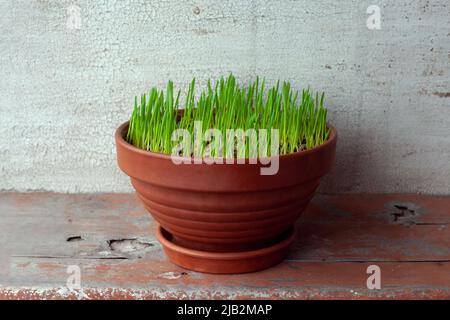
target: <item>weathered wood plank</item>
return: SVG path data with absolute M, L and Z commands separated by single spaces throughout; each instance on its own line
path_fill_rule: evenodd
M 366 271 L 370 263 L 328 263 L 287 261 L 273 268 L 255 273 L 239 275 L 218 275 L 202 274 L 182 269 L 165 260 L 101 260 L 97 261 L 90 259 L 81 260 L 67 259 L 13 259 L 14 268 L 13 275 L 15 287 L 7 286 L 0 290 L 0 298 L 24 297 L 29 298 L 65 298 L 69 297 L 102 298 L 199 299 L 324 299 L 328 298 L 349 299 L 383 298 L 408 299 L 434 298 L 450 299 L 450 263 L 412 263 L 408 262 L 398 263 L 376 263 L 381 269 L 381 290 L 369 290 L 366 285 L 368 275 Z M 66 269 L 70 265 L 78 265 L 81 270 L 82 290 L 69 290 L 66 285 L 67 277 Z
M 315 198 L 298 223 L 299 236 L 290 258 L 305 261 L 420 261 L 424 260 L 441 261 L 450 261 L 450 200 L 445 197 L 413 196 L 407 195 L 355 195 L 325 196 L 321 195 Z M 112 252 L 106 242 L 117 239 L 139 239 L 144 242 L 154 243 L 154 221 L 134 195 L 126 194 L 75 195 L 55 194 L 22 194 L 6 193 L 0 195 L 0 216 L 4 240 L 16 256 L 93 257 L 108 255 L 117 256 L 118 252 Z M 409 208 L 399 210 L 396 206 Z
M 154 238 L 154 221 L 133 194 L 102 194 L 0 193 L 0 238 L 3 245 L 0 249 L 0 298 L 68 298 L 72 297 L 109 298 L 347 298 L 450 298 L 450 197 L 438 197 L 414 195 L 317 195 L 298 223 L 298 238 L 287 260 L 278 266 L 261 272 L 243 275 L 222 276 L 201 274 L 181 269 L 167 261 L 158 242 Z M 65 285 L 68 275 L 65 269 L 70 265 L 80 266 L 83 292 L 71 292 Z M 380 266 L 382 274 L 382 290 L 369 290 L 366 286 L 366 269 L 371 263 Z

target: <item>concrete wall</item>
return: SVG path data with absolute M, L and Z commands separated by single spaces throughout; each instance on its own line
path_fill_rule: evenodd
M 129 181 L 118 169 L 115 162 L 114 129 L 130 115 L 133 98 L 153 85 L 164 86 L 168 78 L 183 88 L 194 75 L 201 81 L 233 71 L 243 81 L 260 74 L 272 82 L 279 78 L 289 79 L 299 88 L 306 86 L 326 91 L 331 120 L 339 130 L 338 157 L 335 168 L 322 185 L 322 192 L 414 192 L 450 194 L 450 3 L 446 0 L 424 1 L 398 0 L 394 1 L 326 0 L 319 1 L 221 0 L 208 1 L 142 0 L 118 1 L 0 0 L 0 190 L 44 190 L 64 192 L 131 191 Z M 381 30 L 370 30 L 366 27 L 367 7 L 376 3 L 381 9 Z M 80 8 L 81 24 L 68 18 L 67 8 L 74 3 Z

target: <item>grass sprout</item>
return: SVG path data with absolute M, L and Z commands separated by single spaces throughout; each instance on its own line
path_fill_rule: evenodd
M 170 155 L 177 142 L 172 140 L 172 132 L 177 129 L 186 129 L 193 137 L 195 121 L 201 121 L 203 132 L 211 128 L 219 130 L 224 133 L 230 129 L 241 130 L 253 129 L 257 131 L 261 129 L 279 129 L 279 147 L 278 154 L 283 155 L 313 148 L 324 143 L 328 139 L 330 131 L 326 124 L 327 116 L 327 110 L 324 106 L 324 94 L 315 93 L 309 89 L 304 89 L 300 92 L 292 90 L 290 82 L 279 82 L 266 90 L 266 81 L 258 77 L 244 86 L 239 85 L 232 73 L 228 77 L 222 77 L 213 83 L 209 80 L 198 96 L 195 95 L 196 83 L 195 79 L 190 83 L 183 104 L 183 109 L 180 105 L 180 91 L 174 93 L 173 82 L 169 80 L 165 92 L 154 87 L 148 93 L 135 98 L 133 111 L 126 136 L 128 142 L 141 149 Z M 223 155 L 230 157 L 248 158 L 250 154 L 249 140 L 246 146 L 232 153 L 227 146 L 227 135 L 223 134 L 218 141 L 210 141 L 221 145 L 221 154 L 212 153 L 211 156 L 217 157 Z M 203 156 L 207 145 L 203 142 L 196 150 L 196 156 Z M 268 146 L 264 151 L 267 156 L 273 154 Z M 270 133 L 267 138 L 270 147 Z

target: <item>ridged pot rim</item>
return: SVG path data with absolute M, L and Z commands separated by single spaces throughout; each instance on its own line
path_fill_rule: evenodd
M 124 139 L 123 133 L 128 126 L 130 121 L 126 121 L 119 126 L 116 130 L 115 135 L 115 139 L 118 144 L 127 149 L 131 151 L 142 155 L 151 158 L 163 159 L 166 160 L 173 161 L 174 159 L 182 161 L 183 160 L 192 160 L 194 157 L 181 157 L 179 156 L 175 157 L 171 155 L 164 154 L 141 149 L 134 146 Z M 327 126 L 331 131 L 330 135 L 327 141 L 324 143 L 311 149 L 303 150 L 292 153 L 280 155 L 277 156 L 278 157 L 280 161 L 284 159 L 292 159 L 316 153 L 321 151 L 334 143 L 337 138 L 337 132 L 334 126 L 327 122 Z M 272 156 L 270 157 L 266 157 L 261 159 L 274 159 L 276 156 Z M 256 160 L 253 158 L 245 158 L 245 161 Z M 243 159 L 241 158 L 234 158 L 237 159 Z

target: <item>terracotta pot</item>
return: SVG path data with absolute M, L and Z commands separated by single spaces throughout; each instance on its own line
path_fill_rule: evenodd
M 274 175 L 260 175 L 260 168 L 265 166 L 259 164 L 175 164 L 170 156 L 141 150 L 128 143 L 124 138 L 129 124 L 124 122 L 117 130 L 115 135 L 119 167 L 131 178 L 131 182 L 144 205 L 162 227 L 156 232 L 167 254 L 176 264 L 198 271 L 218 273 L 231 273 L 255 271 L 277 263 L 282 260 L 293 237 L 293 229 L 294 223 L 309 202 L 319 184 L 319 179 L 329 171 L 334 161 L 337 136 L 335 129 L 331 126 L 330 138 L 322 145 L 310 150 L 279 156 L 279 172 Z

